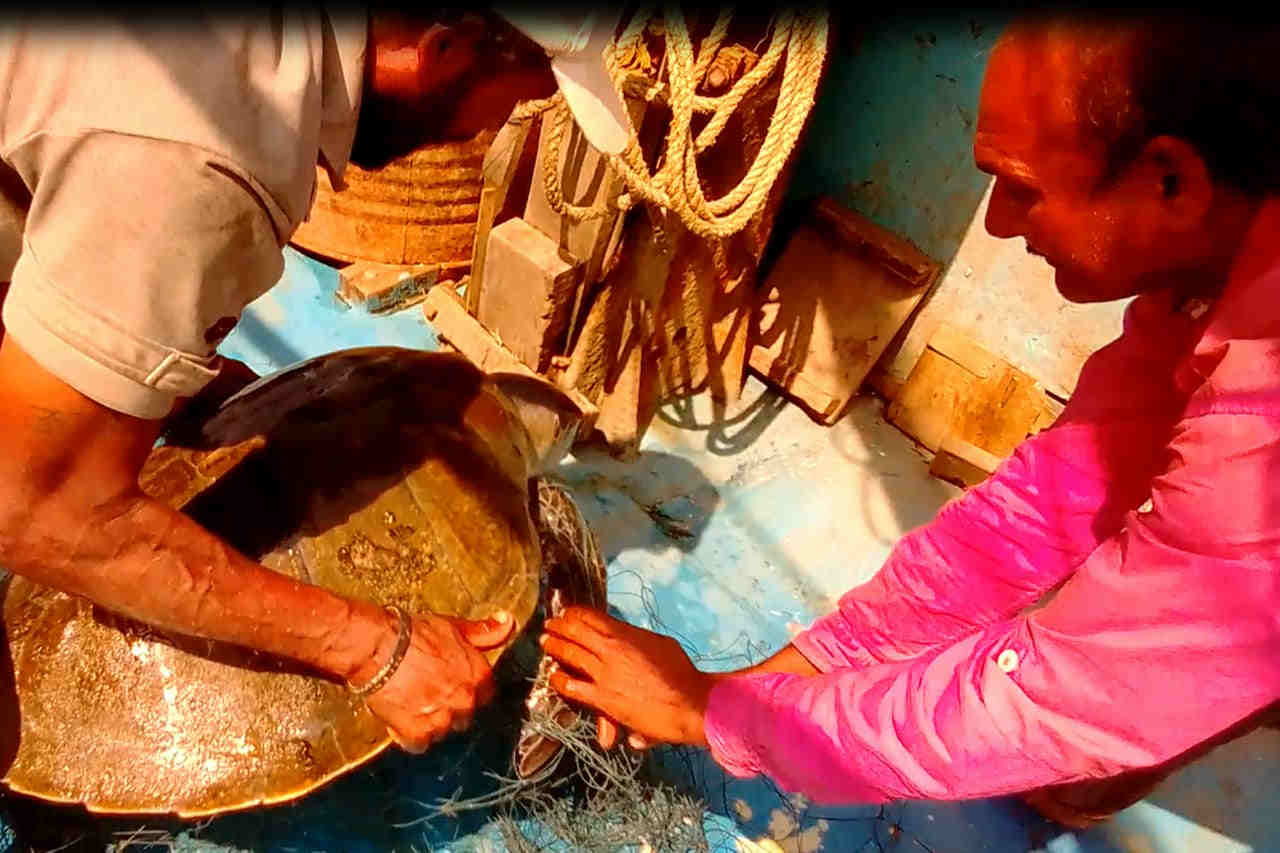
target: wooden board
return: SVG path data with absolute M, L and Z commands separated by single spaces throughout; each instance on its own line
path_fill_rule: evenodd
M 797 228 L 767 280 L 756 315 L 756 327 L 749 366 L 793 397 L 819 422 L 831 423 L 838 419 L 882 353 L 936 278 L 940 266 L 902 239 L 828 199 L 820 200 L 811 217 Z
M 956 414 L 962 403 L 975 395 L 980 378 L 970 370 L 930 348 L 926 348 L 888 409 L 886 419 L 929 450 L 936 451 L 952 429 Z
M 362 308 L 371 313 L 378 313 L 406 307 L 421 300 L 427 290 L 443 277 L 456 277 L 459 271 L 458 265 L 453 265 L 446 276 L 440 264 L 424 265 L 390 265 L 360 260 L 340 270 L 338 296 L 349 305 Z
M 554 240 L 564 259 L 582 264 L 582 271 L 571 305 L 564 352 L 568 353 L 576 341 L 586 301 L 592 288 L 607 274 L 615 260 L 628 213 L 612 209 L 602 217 L 574 220 L 555 212 L 546 193 L 544 160 L 555 120 L 555 113 L 548 113 L 541 124 L 532 178 L 523 217 L 529 224 Z M 570 121 L 564 129 L 557 162 L 561 193 L 566 203 L 581 207 L 591 207 L 603 201 L 615 202 L 625 189 L 625 181 L 609 165 L 606 157 L 587 142 L 576 122 Z M 628 97 L 624 99 L 633 128 L 642 128 L 648 104 L 642 98 Z
M 584 283 L 589 286 L 599 280 L 606 261 L 606 252 L 618 217 L 616 212 L 597 218 L 575 222 L 559 215 L 551 207 L 546 195 L 543 168 L 551 122 L 545 120 L 539 140 L 535 172 L 523 218 L 531 225 L 556 242 L 563 252 L 584 264 Z M 579 206 L 590 206 L 602 199 L 615 199 L 623 189 L 622 179 L 609 167 L 606 157 L 589 145 L 575 123 L 565 129 L 559 160 L 562 179 L 561 191 L 567 203 Z
M 888 409 L 887 419 L 930 450 L 937 451 L 949 437 L 966 442 L 1000 458 L 1006 457 L 1029 435 L 1041 429 L 1054 410 L 1037 380 L 943 324 L 932 339 Z
M 515 355 L 536 371 L 545 372 L 553 355 L 558 355 L 563 343 L 582 264 L 566 262 L 552 239 L 517 217 L 506 221 L 489 232 L 484 278 L 481 283 L 476 316 L 485 327 L 496 334 Z
M 978 383 L 973 396 L 963 399 L 956 413 L 954 429 L 958 436 L 1002 458 L 1008 456 L 1034 429 L 1043 409 L 1044 391 L 1031 376 L 1007 364 L 1002 370 Z
M 1001 458 L 972 443 L 956 437 L 953 432 L 945 438 L 930 464 L 930 473 L 936 477 L 966 488 L 979 484 L 994 472 L 1001 461 Z
M 533 120 L 523 119 L 516 121 L 508 121 L 499 131 L 485 154 L 482 169 L 483 180 L 477 215 L 477 221 L 472 254 L 472 287 L 467 290 L 467 308 L 473 315 L 477 312 L 484 278 L 484 270 L 489 234 L 506 202 L 508 192 L 521 163 Z

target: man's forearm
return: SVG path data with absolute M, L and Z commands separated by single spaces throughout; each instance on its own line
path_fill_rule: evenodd
M 165 630 L 243 645 L 296 660 L 337 677 L 360 677 L 389 657 L 397 632 L 392 618 L 375 605 L 352 602 L 268 570 L 235 551 L 186 516 L 144 495 L 137 486 L 138 472 L 161 426 L 109 411 L 78 394 L 40 366 L 9 340 L 0 346 L 0 565 L 33 581 L 90 599 L 110 610 Z
M 781 650 L 765 660 L 752 666 L 730 672 L 713 674 L 716 681 L 732 677 L 764 673 L 778 673 L 811 676 L 821 673 L 794 645 L 789 644 Z
M 36 582 L 88 598 L 105 608 L 165 630 L 247 646 L 304 663 L 339 678 L 356 678 L 368 667 L 388 657 L 395 636 L 394 619 L 377 606 L 342 598 L 267 569 L 240 554 L 186 516 L 138 493 L 90 509 L 55 500 L 45 501 L 31 514 L 21 542 L 8 544 L 0 560 L 9 569 Z

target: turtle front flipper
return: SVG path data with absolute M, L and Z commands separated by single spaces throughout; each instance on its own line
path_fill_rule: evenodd
M 527 476 L 531 478 L 545 474 L 563 459 L 578 438 L 583 437 L 584 413 L 567 393 L 553 383 L 539 376 L 514 373 L 492 373 L 487 376 L 511 404 L 516 418 L 524 428 L 529 444 L 525 451 L 528 465 Z
M 542 551 L 543 578 L 541 605 L 545 619 L 561 616 L 567 606 L 580 605 L 603 609 L 607 602 L 607 578 L 603 560 L 593 535 L 565 485 L 543 478 L 536 481 L 536 524 Z M 514 766 L 518 778 L 528 779 L 551 765 L 564 748 L 564 743 L 547 732 L 572 729 L 581 718 L 581 711 L 571 706 L 550 688 L 549 679 L 559 666 L 549 655 L 542 654 L 526 705 L 527 711 L 515 749 Z

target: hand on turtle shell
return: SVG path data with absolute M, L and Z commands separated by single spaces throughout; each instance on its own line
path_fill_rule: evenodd
M 387 683 L 367 697 L 368 708 L 386 724 L 391 738 L 406 751 L 419 754 L 452 732 L 465 730 L 470 724 L 474 711 L 493 696 L 492 670 L 480 651 L 499 646 L 506 641 L 514 623 L 505 613 L 494 619 L 474 621 L 431 615 L 416 616 L 413 620 L 410 644 L 402 662 Z M 370 665 L 370 673 L 361 674 L 366 678 L 386 661 L 395 645 L 398 628 L 392 623 L 388 640 Z
M 617 735 L 608 731 L 616 722 L 631 731 L 630 743 L 637 748 L 660 742 L 706 746 L 703 716 L 715 677 L 697 670 L 676 640 L 624 623 L 596 610 L 570 606 L 560 618 L 547 620 L 541 643 L 545 651 L 565 667 L 551 676 L 551 686 L 565 697 L 592 708 L 609 719 L 600 737 L 602 743 L 615 740 Z

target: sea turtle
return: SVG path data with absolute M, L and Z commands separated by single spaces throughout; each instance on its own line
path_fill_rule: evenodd
M 223 403 L 211 417 L 170 430 L 148 460 L 140 481 L 147 492 L 180 508 L 269 568 L 344 594 L 417 611 L 483 618 L 502 607 L 524 628 L 538 608 L 542 556 L 530 509 L 539 492 L 529 485 L 540 464 L 561 455 L 577 428 L 577 409 L 554 387 L 527 376 L 485 374 L 460 356 L 378 346 L 329 354 L 254 383 Z M 0 699 L 3 782 L 17 792 L 115 814 L 164 813 L 193 817 L 295 799 L 378 754 L 390 744 L 384 726 L 344 686 L 284 661 L 238 647 L 160 633 L 67 595 L 12 576 L 4 589 L 3 620 L 13 679 Z M 525 765 L 533 749 L 540 765 L 549 746 L 522 740 Z M 602 598 L 603 578 L 589 580 L 590 598 Z

